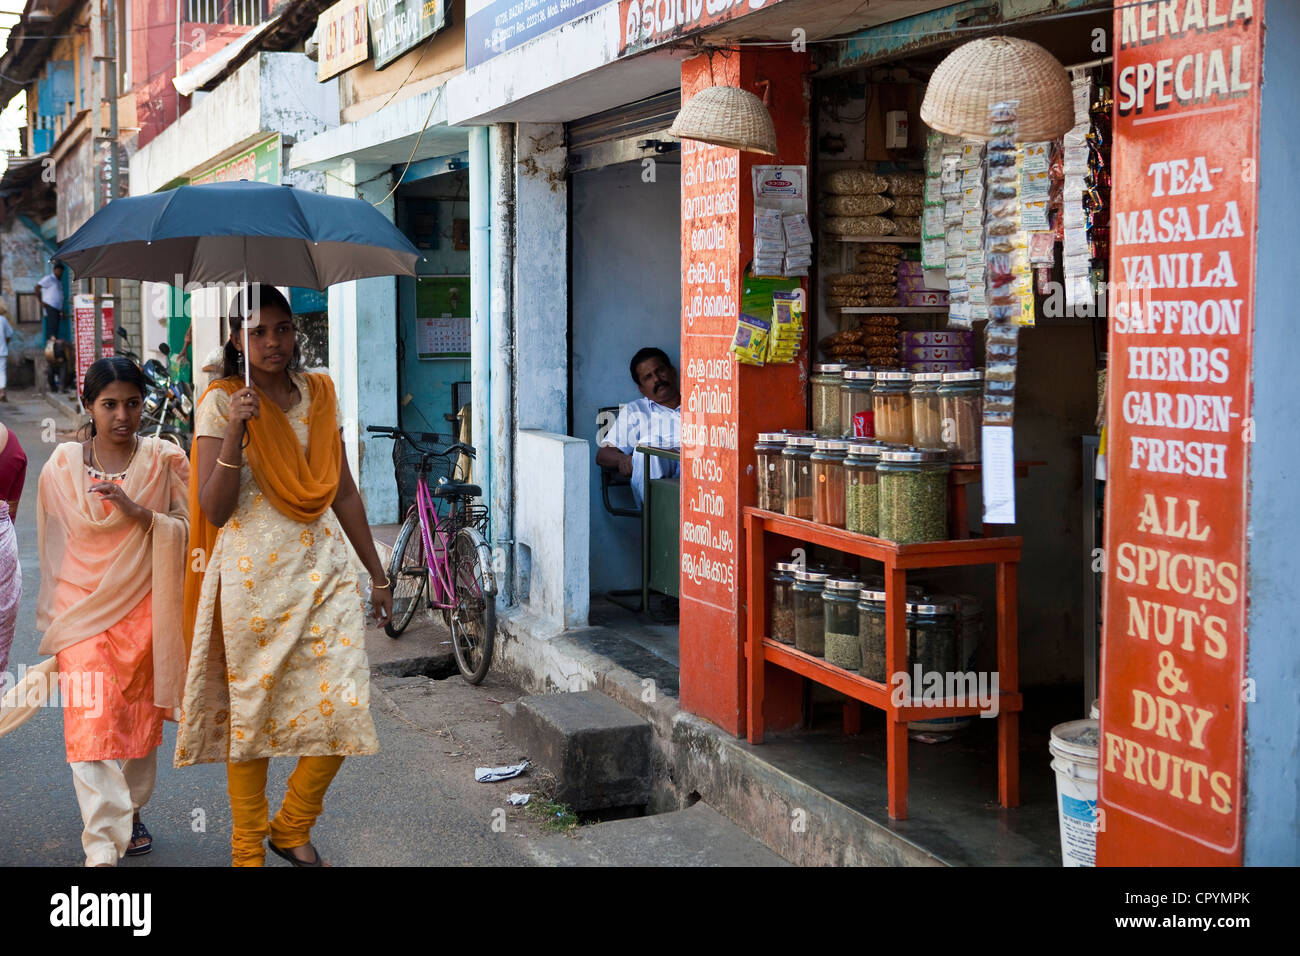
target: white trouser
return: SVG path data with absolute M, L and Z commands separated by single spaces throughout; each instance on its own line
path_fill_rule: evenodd
M 133 814 L 148 802 L 155 785 L 157 752 L 155 748 L 147 755 L 137 759 L 76 762 L 70 763 L 84 827 L 82 841 L 88 867 L 103 864 L 115 865 L 129 847 L 133 825 Z

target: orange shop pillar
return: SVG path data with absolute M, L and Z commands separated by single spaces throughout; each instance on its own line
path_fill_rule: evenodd
M 685 140 L 682 145 L 682 403 L 680 701 L 684 708 L 737 735 L 745 732 L 744 642 L 746 609 L 743 508 L 756 502 L 754 445 L 758 431 L 805 427 L 806 345 L 797 363 L 759 367 L 737 365 L 729 351 L 741 306 L 742 278 L 753 255 L 753 165 L 770 163 L 808 164 L 810 144 L 806 55 L 783 50 L 729 50 L 703 54 L 683 62 L 682 103 L 707 86 L 735 85 L 765 97 L 776 127 L 779 153 L 772 157 Z M 800 718 L 801 678 L 775 668 L 768 670 L 765 714 L 772 730 L 792 726 Z

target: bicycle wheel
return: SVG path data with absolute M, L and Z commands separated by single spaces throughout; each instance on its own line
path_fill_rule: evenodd
M 473 526 L 458 530 L 451 544 L 455 594 L 455 606 L 450 615 L 452 640 L 455 659 L 464 679 L 471 684 L 480 684 L 490 667 L 495 635 L 495 599 L 496 589 L 489 550 L 480 533 Z
M 398 535 L 386 572 L 392 589 L 393 609 L 391 618 L 383 627 L 390 638 L 398 638 L 407 626 L 422 603 L 422 598 L 427 582 L 427 571 L 424 558 L 423 543 L 418 515 L 413 511 L 407 518 Z

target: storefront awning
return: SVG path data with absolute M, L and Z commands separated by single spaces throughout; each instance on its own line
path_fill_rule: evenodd
M 280 19 L 276 16 L 227 45 L 218 52 L 180 75 L 172 79 L 173 85 L 182 96 L 190 96 L 224 70 L 240 53 L 258 40 Z

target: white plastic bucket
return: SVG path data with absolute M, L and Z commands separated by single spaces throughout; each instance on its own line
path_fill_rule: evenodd
M 1059 724 L 1052 729 L 1049 748 L 1052 757 L 1051 766 L 1056 774 L 1063 867 L 1095 867 L 1096 849 L 1096 816 L 1099 740 L 1099 722 L 1095 718 Z
M 1090 708 L 1089 718 L 1094 720 L 1099 719 L 1100 714 L 1099 707 L 1099 699 L 1094 699 Z

